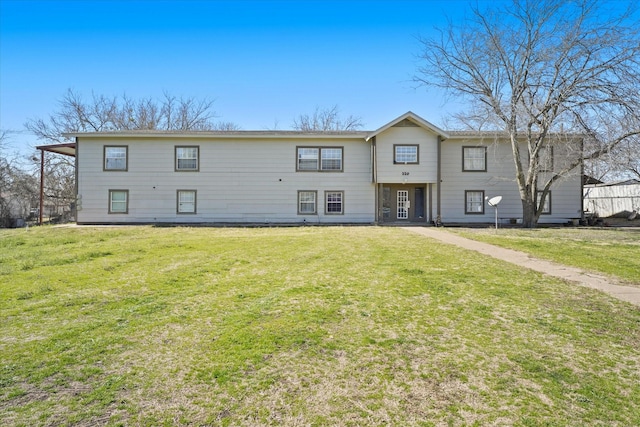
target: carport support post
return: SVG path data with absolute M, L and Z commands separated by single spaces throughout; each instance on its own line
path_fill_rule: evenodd
M 42 225 L 43 221 L 44 187 L 44 166 L 45 156 L 44 151 L 45 150 L 41 149 L 41 154 L 40 177 L 40 183 L 39 206 L 39 225 Z

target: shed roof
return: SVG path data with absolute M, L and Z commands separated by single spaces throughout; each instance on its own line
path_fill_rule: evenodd
M 36 149 L 43 151 L 51 152 L 65 155 L 75 157 L 76 155 L 76 143 L 63 143 L 61 144 L 52 144 L 48 145 L 36 146 Z

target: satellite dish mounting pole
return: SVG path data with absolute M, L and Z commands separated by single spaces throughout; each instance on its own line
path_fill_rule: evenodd
M 495 211 L 495 225 L 496 231 L 498 228 L 498 205 L 501 201 L 502 200 L 502 196 L 495 196 L 491 198 L 485 197 L 485 199 L 489 205 L 490 206 L 494 207 Z

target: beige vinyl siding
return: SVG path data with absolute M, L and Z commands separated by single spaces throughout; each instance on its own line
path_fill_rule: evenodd
M 420 127 L 399 126 L 390 128 L 376 136 L 377 177 L 378 183 L 403 183 L 406 178 L 406 183 L 420 183 L 437 182 L 437 136 L 433 133 Z M 394 147 L 398 145 L 417 145 L 419 158 L 417 164 L 394 164 Z M 408 176 L 402 174 L 408 172 Z
M 522 218 L 522 206 L 517 184 L 515 180 L 515 168 L 510 145 L 506 143 L 495 143 L 491 140 L 461 139 L 449 139 L 442 142 L 441 210 L 443 223 L 494 222 L 495 209 L 485 204 L 484 214 L 465 215 L 465 190 L 483 190 L 486 197 L 503 196 L 498 208 L 498 215 L 505 223 L 510 218 Z M 580 187 L 579 174 L 575 173 L 552 186 L 552 214 L 540 216 L 539 223 L 564 222 L 570 218 L 577 218 L 581 215 L 578 211 L 580 204 Z M 462 167 L 462 146 L 487 146 L 487 172 L 463 172 Z M 555 147 L 554 156 L 562 156 L 563 150 Z
M 370 223 L 374 221 L 375 195 L 371 177 L 370 145 L 361 139 L 303 139 L 288 138 L 283 140 L 263 139 L 202 139 L 183 137 L 156 139 L 140 137 L 136 138 L 79 138 L 79 193 L 81 205 L 78 215 L 78 223 L 136 222 L 141 223 L 169 222 L 214 223 L 285 223 L 292 222 L 323 223 Z M 296 146 L 343 146 L 343 172 L 296 172 Z M 102 172 L 103 145 L 128 145 L 128 172 Z M 175 146 L 199 146 L 199 172 L 175 172 Z M 107 213 L 108 190 L 115 188 L 129 190 L 128 215 L 120 215 L 115 219 Z M 319 208 L 316 216 L 297 215 L 297 195 L 299 190 L 313 190 L 319 193 Z M 176 214 L 176 196 L 179 189 L 192 189 L 197 191 L 197 213 L 186 216 Z M 345 195 L 344 214 L 339 216 L 324 214 L 322 197 L 325 191 L 343 191 Z
M 581 182 L 582 178 L 580 168 L 574 168 L 572 172 L 564 177 L 552 186 L 550 190 L 552 194 L 551 203 L 551 214 L 540 215 L 539 224 L 564 222 L 564 220 L 579 218 L 581 217 L 582 197 Z M 569 160 L 575 157 L 575 147 L 572 149 L 567 143 L 558 143 L 553 146 L 553 168 L 556 172 L 566 167 Z M 551 173 L 542 172 L 540 182 L 547 181 Z
M 77 134 L 78 223 L 330 223 L 373 223 L 376 218 L 376 195 L 382 195 L 385 188 L 424 188 L 425 214 L 434 219 L 439 212 L 444 223 L 493 222 L 494 209 L 485 205 L 482 214 L 465 214 L 465 191 L 483 191 L 486 197 L 503 196 L 498 212 L 501 218 L 522 218 L 522 211 L 510 146 L 506 143 L 495 144 L 492 138 L 483 141 L 479 136 L 466 137 L 461 133 L 440 133 L 444 139 L 441 143 L 441 182 L 438 182 L 438 131 L 432 127 L 419 125 L 420 120 L 408 118 L 384 127 L 374 133 L 332 134 L 305 134 L 290 132 L 171 133 Z M 561 222 L 580 216 L 581 198 L 579 169 L 574 174 L 552 186 L 551 214 L 542 216 L 540 222 Z M 317 148 L 330 147 L 342 149 L 342 170 L 297 171 L 297 148 Z M 463 147 L 487 147 L 487 171 L 463 171 Z M 127 171 L 104 171 L 104 145 L 127 147 Z M 198 147 L 198 171 L 176 172 L 175 148 L 179 147 Z M 196 214 L 177 214 L 177 191 L 194 190 L 198 196 Z M 127 213 L 115 215 L 108 213 L 110 189 L 127 190 Z M 298 191 L 312 191 L 317 193 L 317 212 L 311 215 L 298 213 Z M 418 146 L 417 164 L 394 164 L 396 146 Z M 340 192 L 343 196 L 343 212 L 339 215 L 325 213 L 325 193 Z M 553 149 L 554 169 L 562 168 L 566 150 L 555 145 Z M 374 174 L 372 162 L 373 153 L 376 161 Z

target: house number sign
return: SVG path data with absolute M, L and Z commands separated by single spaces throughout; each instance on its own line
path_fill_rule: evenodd
M 402 176 L 406 176 L 410 175 L 410 172 L 403 171 L 402 174 Z

